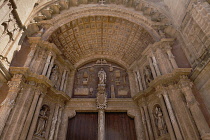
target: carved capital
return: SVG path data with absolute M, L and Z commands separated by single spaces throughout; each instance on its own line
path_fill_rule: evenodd
M 48 93 L 47 92 L 47 86 L 45 84 L 39 83 L 37 85 L 37 89 L 43 93 L 44 94 Z
M 183 75 L 184 76 L 180 76 L 179 86 L 182 90 L 186 91 L 184 90 L 188 90 L 192 88 L 193 84 L 187 76 Z
M 170 84 L 167 89 L 170 91 L 174 91 L 179 90 L 179 86 L 176 84 Z
M 25 80 L 24 76 L 21 74 L 15 74 L 12 79 L 12 80 L 7 83 L 10 89 L 8 90 L 19 90 L 23 87 L 23 83 Z

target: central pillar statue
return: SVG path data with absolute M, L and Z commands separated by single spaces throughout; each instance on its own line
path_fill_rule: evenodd
M 105 111 L 104 111 L 107 106 L 107 94 L 105 88 L 106 90 L 106 73 L 102 67 L 101 69 L 98 73 L 99 82 L 98 83 L 98 89 L 96 102 L 98 110 L 99 108 L 98 122 L 99 126 L 98 127 L 98 139 L 101 140 L 105 140 Z

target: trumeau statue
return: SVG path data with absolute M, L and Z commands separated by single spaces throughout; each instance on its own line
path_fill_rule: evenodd
M 35 135 L 39 136 L 44 137 L 45 131 L 45 130 L 47 123 L 49 112 L 48 113 L 49 109 L 47 106 L 43 106 L 41 110 L 40 109 L 39 117 L 37 123 L 36 132 L 35 130 Z
M 160 107 L 156 107 L 155 110 L 154 116 L 155 120 L 155 124 L 159 132 L 158 135 L 161 136 L 162 136 L 162 135 L 167 133 L 167 129 L 165 121 L 163 115 L 162 111 Z
M 99 84 L 105 84 L 106 80 L 106 73 L 103 69 L 102 67 L 101 69 L 98 73 L 99 80 Z

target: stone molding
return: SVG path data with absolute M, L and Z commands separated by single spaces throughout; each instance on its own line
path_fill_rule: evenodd
M 159 40 L 160 38 L 159 34 L 152 28 L 153 25 L 157 26 L 158 25 L 151 21 L 150 21 L 143 16 L 132 11 L 122 9 L 117 6 L 111 6 L 107 7 L 101 6 L 86 6 L 88 7 L 80 8 L 74 8 L 74 10 L 69 10 L 69 11 L 57 16 L 51 20 L 47 21 L 52 24 L 54 25 L 48 29 L 42 36 L 43 40 L 47 40 L 52 33 L 61 25 L 65 24 L 75 19 L 88 16 L 100 15 L 109 16 L 113 16 L 125 19 L 132 22 L 137 24 L 143 27 L 144 28 L 153 36 L 154 40 Z
M 10 73 L 13 75 L 20 74 L 24 75 L 25 78 L 27 82 L 27 84 L 33 86 L 37 86 L 37 88 L 42 90 L 42 91 L 46 93 L 48 88 L 52 88 L 50 89 L 57 95 L 65 99 L 66 100 L 70 100 L 70 97 L 68 95 L 61 91 L 58 91 L 52 87 L 53 85 L 52 83 L 46 76 L 42 75 L 37 75 L 36 73 L 32 73 L 29 69 L 30 68 L 24 67 L 10 67 Z
M 189 75 L 191 71 L 191 68 L 177 68 L 172 71 L 172 73 L 170 73 L 156 77 L 150 84 L 149 82 L 149 87 L 147 89 L 136 94 L 133 98 L 135 101 L 142 97 L 150 95 L 154 90 L 156 87 L 157 89 L 161 87 L 161 85 L 167 85 L 172 83 L 173 84 L 179 81 L 180 80 L 180 76 L 184 75 L 185 76 Z

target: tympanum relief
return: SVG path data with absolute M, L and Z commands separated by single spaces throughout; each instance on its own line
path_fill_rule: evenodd
M 100 59 L 102 60 L 97 60 L 97 61 L 86 64 L 78 69 L 75 75 L 74 90 L 73 98 L 74 97 L 84 97 L 95 98 L 98 91 L 99 86 L 97 85 L 104 85 L 106 94 L 107 93 L 107 98 L 116 98 L 114 97 L 120 98 L 124 98 L 130 97 L 130 93 L 128 75 L 125 69 L 116 64 L 113 63 L 106 60 Z

